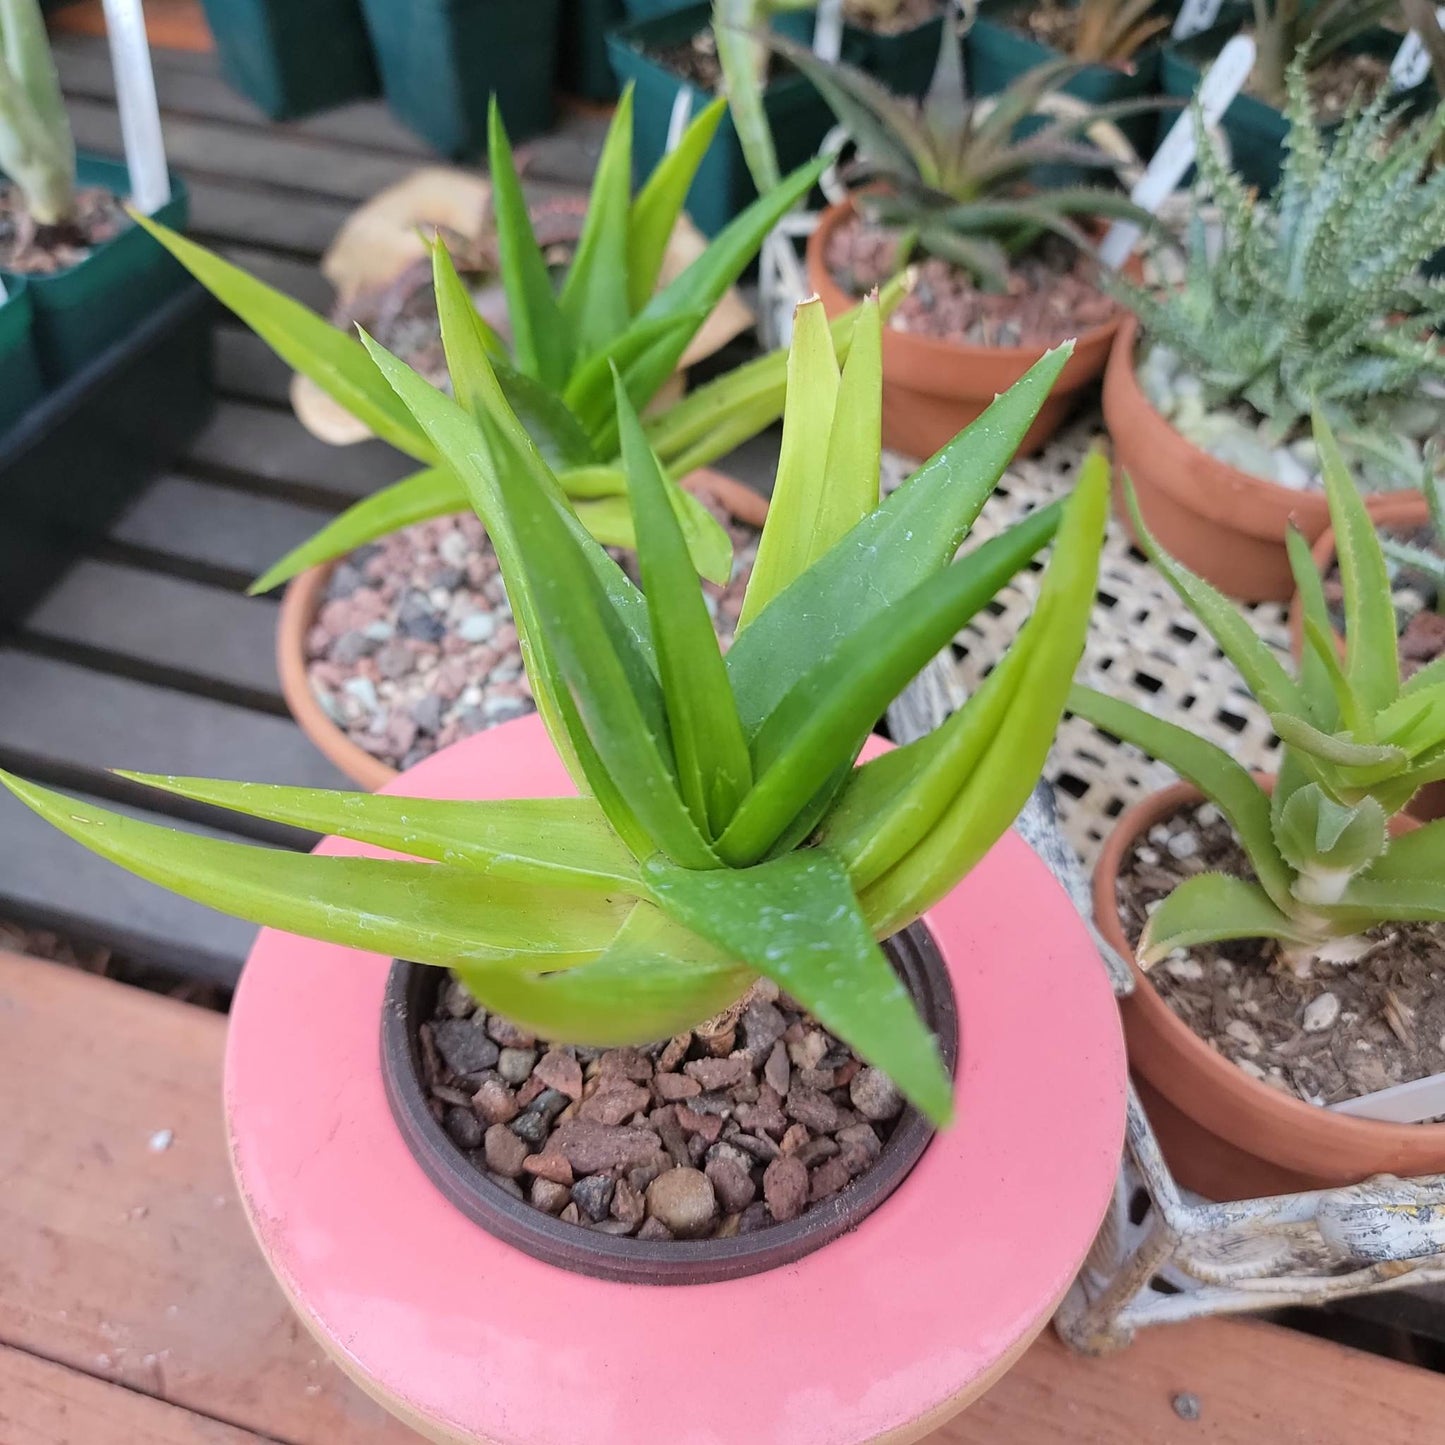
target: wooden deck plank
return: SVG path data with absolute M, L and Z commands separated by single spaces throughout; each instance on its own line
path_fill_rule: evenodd
M 218 392 L 224 397 L 265 403 L 278 408 L 289 408 L 292 371 L 263 341 L 228 315 L 223 315 L 213 332 L 213 363 Z
M 25 639 L 39 638 L 79 659 L 92 654 L 99 665 L 131 675 L 282 713 L 284 709 L 273 656 L 278 603 L 268 598 L 256 598 L 160 573 L 84 558 L 70 569 L 27 617 L 23 628 Z
M 144 1359 L 166 1349 L 166 1397 L 185 1408 L 300 1445 L 416 1445 L 414 1437 L 387 1421 L 331 1368 L 285 1309 L 240 1219 L 224 1156 L 218 1109 L 222 1021 L 213 1015 L 56 966 L 0 955 L 0 1082 L 47 1077 L 52 1087 L 20 1092 L 21 1108 L 0 1141 L 0 1175 L 18 1184 L 0 1193 L 0 1253 L 10 1277 L 0 1295 L 0 1340 L 149 1394 L 158 1386 Z M 1046 1334 L 985 1399 L 930 1438 L 934 1445 L 1354 1445 L 1416 1445 L 1437 1438 L 1445 1409 L 1445 1378 L 1257 1322 L 1217 1320 L 1144 1332 L 1132 1348 L 1102 1360 L 1080 1359 Z M 1171 1404 L 1181 1391 L 1199 1397 L 1201 1418 L 1185 1422 Z M 152 1153 L 146 1142 L 160 1128 L 174 1131 L 170 1149 Z M 78 1086 L 100 1076 L 107 1089 Z
M 220 237 L 235 242 L 277 247 L 317 257 L 324 252 L 353 208 L 352 203 L 288 194 L 280 195 L 255 186 L 232 184 L 209 178 L 197 178 L 190 183 L 190 232 L 210 244 Z
M 267 1445 L 262 1437 L 0 1345 L 0 1439 L 7 1445 Z

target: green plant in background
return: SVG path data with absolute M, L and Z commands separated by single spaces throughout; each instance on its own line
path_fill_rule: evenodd
M 1153 404 L 1190 440 L 1237 466 L 1294 485 L 1306 485 L 1318 469 L 1307 420 L 1318 405 L 1368 488 L 1420 485 L 1428 467 L 1423 443 L 1443 430 L 1445 406 L 1427 385 L 1445 378 L 1445 355 L 1432 331 L 1445 314 L 1445 283 L 1425 280 L 1418 269 L 1445 237 L 1445 172 L 1432 171 L 1430 157 L 1445 132 L 1445 107 L 1407 124 L 1383 95 L 1346 117 L 1331 143 L 1313 121 L 1302 56 L 1290 69 L 1286 155 L 1279 187 L 1271 197 L 1260 196 L 1231 171 L 1207 137 L 1200 139 L 1200 187 L 1218 207 L 1218 235 L 1195 204 L 1182 286 L 1155 294 L 1121 280 L 1120 293 L 1138 315 L 1148 345 L 1138 376 Z M 1234 413 L 1243 405 L 1260 419 L 1255 427 Z
M 732 221 L 677 278 L 657 290 L 662 259 L 694 176 L 722 116 L 721 100 L 698 115 L 634 197 L 631 188 L 632 99 L 630 89 L 621 99 L 605 140 L 576 251 L 558 290 L 536 240 L 503 123 L 493 106 L 489 136 L 493 205 L 511 336 L 510 346 L 478 316 L 476 325 L 504 393 L 557 474 L 584 525 L 603 543 L 631 546 L 632 532 L 612 399 L 612 367 L 617 369 L 630 402 L 640 411 L 658 394 L 715 305 L 751 261 L 772 225 L 814 184 L 822 163 L 802 167 Z M 410 524 L 466 509 L 466 490 L 417 419 L 397 398 L 358 339 L 194 242 L 146 218 L 136 217 L 181 263 L 284 359 L 382 438 L 419 463 L 422 470 L 357 504 L 259 578 L 253 590 L 268 590 L 301 571 Z M 662 461 L 700 573 L 724 581 L 732 558 L 725 531 L 674 479 L 720 456 L 776 419 L 782 407 L 784 358 L 776 355 L 740 368 L 649 424 L 650 438 Z M 844 318 L 838 335 L 845 344 L 852 318 Z
M 1283 105 L 1288 96 L 1287 78 L 1290 67 L 1307 52 L 1307 63 L 1312 69 L 1376 26 L 1398 8 L 1398 0 L 1253 0 L 1253 30 L 1257 51 L 1252 77 L 1252 90 L 1272 105 Z
M 1445 29 L 1439 20 L 1433 0 L 1401 0 L 1400 12 L 1408 28 L 1419 36 L 1427 57 L 1437 97 L 1445 97 Z M 1436 146 L 1435 161 L 1437 166 L 1445 165 L 1445 138 Z
M 75 182 L 75 148 L 38 0 L 0 0 L 0 172 L 18 187 L 35 222 L 42 227 L 63 223 L 73 215 Z
M 1182 947 L 1239 938 L 1275 938 L 1299 965 L 1325 951 L 1349 958 L 1346 941 L 1379 924 L 1445 920 L 1445 820 L 1390 838 L 1389 823 L 1421 786 L 1445 777 L 1445 659 L 1401 683 L 1395 618 L 1385 560 L 1367 512 L 1326 421 L 1315 421 L 1343 585 L 1347 643 L 1343 663 L 1337 653 L 1322 583 L 1302 535 L 1290 533 L 1289 555 L 1304 609 L 1305 652 L 1298 676 L 1291 676 L 1246 620 L 1218 592 L 1165 554 L 1148 532 L 1130 493 L 1134 528 L 1151 559 L 1238 669 L 1284 744 L 1273 796 L 1222 749 L 1123 700 L 1077 686 L 1068 707 L 1100 728 L 1143 749 L 1194 783 L 1224 814 L 1249 859 L 1253 879 L 1206 872 L 1179 884 L 1150 917 L 1138 953 L 1145 966 Z
M 394 849 L 432 863 L 291 854 L 161 829 L 1 775 L 16 795 L 70 836 L 146 878 L 249 920 L 455 970 L 480 1001 L 547 1037 L 603 1045 L 668 1037 L 732 1004 L 760 973 L 778 982 L 940 1123 L 949 1115 L 951 1089 L 931 1038 L 877 944 L 945 895 L 1006 829 L 1038 777 L 1083 645 L 1108 502 L 1109 468 L 1098 454 L 1085 462 L 1076 491 L 958 560 L 957 550 L 1067 359 L 1068 346 L 1048 354 L 977 422 L 880 503 L 881 321 L 877 302 L 864 303 L 849 359 L 840 371 L 820 301 L 804 303 L 796 319 L 778 477 L 736 641 L 720 653 L 662 471 L 620 378 L 614 393 L 644 588 L 640 593 L 570 512 L 555 475 L 506 400 L 473 309 L 446 261 L 438 300 L 455 401 L 370 341 L 378 370 L 463 482 L 497 549 L 541 717 L 582 793 L 579 798 L 460 803 L 163 777 L 137 779 L 189 798 Z M 869 732 L 895 695 L 1058 532 L 1034 614 L 969 703 L 929 736 L 855 768 Z
M 1381 545 L 1387 557 L 1398 564 L 1423 574 L 1435 586 L 1435 603 L 1438 611 L 1445 614 L 1445 480 L 1430 478 L 1424 487 L 1434 545 L 1434 550 L 1386 536 L 1381 538 Z
M 773 36 L 769 43 L 809 79 L 859 147 L 849 180 L 878 187 L 855 197 L 864 216 L 900 228 L 920 251 L 967 269 L 987 289 L 1003 290 L 1010 260 L 1051 232 L 1087 249 L 1089 239 L 1072 218 L 1120 217 L 1146 225 L 1151 219 L 1119 192 L 1089 185 L 1033 190 L 1030 175 L 1043 166 L 1064 164 L 1116 170 L 1124 159 L 1078 139 L 1094 125 L 1157 107 L 1158 101 L 1123 101 L 1090 108 L 1060 92 L 1084 67 L 1065 60 L 1038 66 L 1018 77 L 1002 94 L 979 99 L 967 95 L 959 38 L 946 18 L 934 76 L 922 103 L 896 96 L 867 74 L 847 64 L 825 65 L 804 48 Z M 1032 135 L 1020 136 L 1019 127 L 1037 115 L 1044 123 Z
M 1129 61 L 1147 42 L 1168 28 L 1170 20 L 1155 13 L 1155 0 L 1079 0 L 1074 38 L 1069 53 L 1072 59 L 1097 64 L 1116 64 Z

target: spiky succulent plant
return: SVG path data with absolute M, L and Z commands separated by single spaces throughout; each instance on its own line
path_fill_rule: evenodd
M 438 296 L 455 401 L 369 341 L 376 369 L 462 482 L 496 545 L 540 715 L 582 796 L 497 802 L 432 801 L 165 777 L 138 778 L 181 796 L 390 848 L 428 862 L 296 855 L 161 829 L 1 775 L 13 792 L 77 841 L 143 876 L 244 918 L 331 941 L 453 969 L 480 1001 L 548 1037 L 594 1044 L 639 1042 L 675 1034 L 738 1000 L 759 973 L 777 981 L 939 1122 L 949 1116 L 951 1088 L 930 1035 L 876 943 L 944 896 L 991 846 L 1028 796 L 1046 756 L 1083 643 L 1107 507 L 1108 464 L 1091 456 L 1071 499 L 1047 507 L 957 561 L 958 548 L 1067 359 L 1068 347 L 1050 353 L 971 427 L 880 503 L 881 322 L 877 303 L 867 302 L 841 374 L 820 302 L 803 303 L 796 320 L 777 485 L 733 648 L 721 654 L 659 464 L 620 378 L 614 393 L 644 589 L 640 593 L 567 508 L 557 478 L 506 400 L 465 292 L 445 285 Z M 1058 532 L 1035 613 L 968 704 L 927 737 L 855 767 L 872 726 L 906 682 Z
M 1251 80 L 1252 90 L 1270 104 L 1281 105 L 1288 95 L 1287 74 L 1292 65 L 1303 58 L 1313 68 L 1337 53 L 1385 20 L 1397 7 L 1400 0 L 1253 0 L 1253 33 L 1256 45 L 1256 58 Z
M 1146 356 L 1140 380 L 1181 431 L 1204 444 L 1211 414 L 1243 404 L 1262 418 L 1260 433 L 1269 446 L 1306 438 L 1311 410 L 1322 410 L 1353 462 L 1367 464 L 1386 486 L 1420 485 L 1424 465 L 1421 442 L 1445 428 L 1445 404 L 1438 389 L 1445 376 L 1445 355 L 1433 330 L 1445 316 L 1445 282 L 1424 280 L 1418 269 L 1445 237 L 1445 172 L 1431 170 L 1430 156 L 1445 132 L 1445 105 L 1410 123 L 1382 95 L 1345 118 L 1332 142 L 1314 124 L 1302 58 L 1290 70 L 1286 155 L 1279 189 L 1270 197 L 1258 195 L 1230 170 L 1207 136 L 1200 139 L 1200 188 L 1217 206 L 1220 234 L 1213 234 L 1198 204 L 1192 217 L 1183 285 L 1154 293 L 1121 280 L 1121 292 L 1139 315 L 1149 353 L 1160 352 L 1154 373 Z
M 1150 40 L 1168 28 L 1168 18 L 1158 14 L 1155 0 L 1079 0 L 1073 42 L 1068 53 L 1074 60 L 1093 63 L 1114 64 L 1128 61 Z
M 1315 422 L 1344 590 L 1346 654 L 1340 661 L 1321 580 L 1302 535 L 1291 532 L 1288 551 L 1304 609 L 1305 652 L 1297 677 L 1292 676 L 1246 621 L 1219 593 L 1161 551 L 1133 505 L 1133 524 L 1151 559 L 1240 672 L 1285 746 L 1272 795 L 1224 750 L 1121 699 L 1078 686 L 1068 706 L 1097 726 L 1140 747 L 1194 783 L 1223 812 L 1249 860 L 1252 878 L 1204 872 L 1179 884 L 1150 917 L 1138 949 L 1145 966 L 1179 948 L 1240 938 L 1278 939 L 1288 958 L 1301 963 L 1323 952 L 1347 958 L 1355 951 L 1338 945 L 1379 924 L 1445 920 L 1445 820 L 1391 838 L 1389 825 L 1420 787 L 1445 777 L 1445 659 L 1401 682 L 1390 584 L 1378 538 L 1326 421 Z
M 474 324 L 509 402 L 552 467 L 585 526 L 603 543 L 631 546 L 632 532 L 612 397 L 612 367 L 638 411 L 656 397 L 719 299 L 752 260 L 769 229 L 816 181 L 821 162 L 802 167 L 736 217 L 678 277 L 657 289 L 664 254 L 692 182 L 726 108 L 721 99 L 699 114 L 633 197 L 631 186 L 632 96 L 628 89 L 619 102 L 602 150 L 577 248 L 558 289 L 534 234 L 508 138 L 494 102 L 489 122 L 489 152 L 494 214 L 511 337 L 510 346 L 478 315 Z M 266 591 L 304 570 L 413 523 L 466 509 L 466 488 L 419 423 L 385 383 L 358 339 L 184 236 L 137 216 L 174 256 L 295 370 L 305 375 L 378 436 L 418 462 L 422 470 L 354 505 L 258 578 L 253 590 Z M 672 482 L 765 428 L 781 414 L 786 358 L 776 353 L 739 368 L 649 423 L 649 437 Z M 725 581 L 731 553 L 724 530 L 689 493 L 675 490 L 696 566 L 708 578 Z M 852 319 L 845 318 L 838 337 L 845 343 Z
M 1388 558 L 1398 564 L 1423 574 L 1434 584 L 1437 610 L 1445 614 L 1445 480 L 1433 477 L 1426 482 L 1424 489 L 1433 540 L 1433 548 L 1387 536 L 1381 537 L 1381 544 Z
M 18 187 L 35 222 L 45 227 L 68 220 L 74 210 L 75 150 L 63 98 L 52 59 L 39 0 L 0 0 L 0 172 Z
M 807 76 L 857 145 L 858 154 L 849 171 L 856 203 L 866 216 L 901 229 L 920 251 L 964 268 L 985 288 L 1003 290 L 1010 260 L 1050 233 L 1084 247 L 1089 240 L 1074 218 L 1117 217 L 1148 225 L 1150 218 L 1118 191 L 1094 186 L 1036 188 L 1032 182 L 1040 167 L 1064 165 L 1117 170 L 1125 157 L 1081 140 L 1092 126 L 1155 107 L 1159 102 L 1128 100 L 1090 108 L 1059 93 L 1085 66 L 1067 61 L 1050 62 L 1023 73 L 1000 95 L 979 98 L 968 95 L 958 35 L 946 16 L 934 76 L 922 102 L 895 96 L 869 74 L 846 64 L 825 65 L 805 49 L 775 36 L 769 43 Z M 1035 117 L 1041 124 L 1031 135 L 1020 131 Z

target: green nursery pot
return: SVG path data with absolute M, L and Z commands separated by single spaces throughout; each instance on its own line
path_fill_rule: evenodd
M 141 228 L 129 225 L 112 239 L 98 246 L 75 266 L 53 275 L 26 276 L 34 310 L 34 344 L 46 385 L 60 386 L 99 353 L 131 333 L 150 313 L 180 290 L 187 275 L 181 266 Z M 124 162 L 81 154 L 77 161 L 77 181 L 80 186 L 101 186 L 124 198 L 129 194 L 129 174 Z M 175 229 L 185 229 L 189 199 L 183 181 L 172 173 L 172 198 L 154 214 L 156 219 Z M 0 270 L 8 290 L 18 278 L 16 273 Z
M 39 366 L 33 343 L 33 310 L 31 293 L 23 280 L 7 284 L 7 296 L 0 304 L 0 436 L 4 435 L 41 397 L 43 388 Z
M 618 97 L 618 86 L 607 55 L 606 33 L 623 22 L 625 13 L 622 0 L 561 0 L 561 20 L 558 75 L 561 88 L 566 92 L 596 101 L 612 101 Z
M 648 50 L 679 44 L 708 26 L 711 12 L 707 4 L 698 4 L 614 31 L 608 37 L 609 56 L 619 83 L 634 82 L 633 174 L 648 175 L 663 156 L 675 97 L 684 90 L 691 96 L 689 116 L 698 114 L 714 97 L 669 69 Z M 756 196 L 730 114 L 726 112 L 689 192 L 686 209 L 695 224 L 708 236 L 714 235 Z M 764 94 L 765 109 L 775 140 L 781 170 L 788 172 L 811 158 L 834 121 L 830 110 L 802 75 L 792 74 L 770 83 Z
M 377 93 L 378 81 L 359 0 L 201 0 L 226 80 L 274 119 L 293 118 Z
M 456 159 L 475 159 L 485 152 L 489 98 L 495 93 L 508 134 L 515 140 L 547 130 L 554 117 L 552 85 L 557 66 L 560 0 L 361 0 L 388 105 L 398 118 L 441 152 Z

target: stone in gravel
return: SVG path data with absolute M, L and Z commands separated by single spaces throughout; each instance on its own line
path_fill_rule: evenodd
M 494 1075 L 483 1079 L 471 1101 L 473 1108 L 479 1117 L 488 1124 L 504 1124 L 517 1116 L 518 1106 L 511 1090 L 499 1077 Z
M 559 1216 L 563 1222 L 580 1225 L 582 1221 L 580 1211 L 575 1202 L 569 1202 Z
M 343 667 L 353 666 L 362 658 L 373 651 L 375 644 L 359 630 L 351 630 L 344 633 L 334 641 L 326 654 L 329 660 Z
M 762 1058 L 782 1036 L 787 1027 L 787 1020 L 775 1004 L 754 998 L 745 1009 L 740 1020 L 740 1025 L 744 1047 L 756 1058 Z
M 654 1070 L 651 1061 L 636 1047 L 623 1047 L 602 1052 L 598 1060 L 598 1075 L 603 1078 L 620 1078 L 644 1084 L 652 1079 Z
M 769 1164 L 764 1174 L 763 1186 L 766 1203 L 774 1219 L 786 1223 L 801 1214 L 807 1202 L 809 1191 L 809 1178 L 807 1168 L 794 1157 L 783 1156 Z
M 615 1180 L 608 1174 L 594 1174 L 577 1180 L 572 1187 L 572 1198 L 586 1216 L 595 1222 L 604 1219 L 609 1213 L 615 1189 Z
M 438 1050 L 447 1067 L 455 1074 L 474 1074 L 490 1068 L 498 1062 L 499 1050 L 482 1029 L 470 1020 L 453 1018 L 440 1021 L 436 1024 L 433 1035 Z
M 730 1057 L 726 1058 L 708 1058 L 688 1062 L 684 1067 L 686 1075 L 698 1081 L 703 1089 L 710 1092 L 725 1089 L 742 1082 L 749 1074 L 748 1062 L 742 1058 Z
M 691 1161 L 687 1138 L 678 1120 L 676 1106 L 669 1105 L 653 1111 L 649 1116 L 649 1121 L 657 1131 L 666 1150 L 677 1165 L 688 1165 Z
M 575 1171 L 586 1174 L 613 1168 L 627 1168 L 648 1163 L 661 1151 L 662 1145 L 657 1133 L 652 1130 L 633 1126 L 608 1127 L 590 1119 L 575 1117 L 560 1122 L 553 1133 L 551 1143 L 560 1152 L 565 1155 Z
M 758 1201 L 748 1206 L 742 1213 L 739 1220 L 739 1233 L 745 1235 L 771 1226 L 775 1221 L 768 1206 L 764 1202 Z
M 443 705 L 441 699 L 433 694 L 427 694 L 416 702 L 411 708 L 411 716 L 420 731 L 429 734 L 437 733 L 441 725 Z
M 544 1115 L 533 1108 L 522 1113 L 512 1120 L 507 1127 L 519 1138 L 532 1145 L 541 1146 L 547 1139 L 549 1131 L 549 1120 Z
M 688 1033 L 673 1037 L 664 1047 L 657 1061 L 657 1071 L 662 1072 L 671 1072 L 682 1062 L 690 1048 L 692 1035 Z
M 476 1000 L 462 983 L 449 977 L 441 993 L 441 1009 L 448 1017 L 456 1019 L 468 1018 L 474 1016 L 477 1010 Z
M 640 1225 L 646 1214 L 644 1191 L 634 1186 L 630 1179 L 621 1179 L 616 1182 L 610 1205 L 612 1217 L 634 1227 Z
M 713 1186 L 707 1175 L 696 1169 L 679 1167 L 662 1173 L 648 1188 L 646 1198 L 648 1213 L 663 1223 L 676 1238 L 697 1238 L 709 1232 L 717 1214 L 717 1202 Z
M 550 1122 L 556 1120 L 567 1110 L 571 1102 L 566 1094 L 552 1088 L 545 1088 L 528 1106 L 531 1111 L 539 1113 Z
M 634 1167 L 627 1172 L 627 1180 L 638 1193 L 642 1194 L 655 1178 L 667 1168 L 672 1167 L 673 1161 L 667 1154 L 659 1154 L 655 1159 L 648 1163 Z
M 535 1036 L 525 1031 L 500 1015 L 492 1015 L 487 1024 L 487 1034 L 502 1047 L 529 1048 L 536 1043 Z
M 413 653 L 403 642 L 393 641 L 378 650 L 375 656 L 377 671 L 382 678 L 393 681 L 411 671 L 413 664 Z
M 569 1188 L 574 1181 L 574 1173 L 566 1157 L 549 1147 L 538 1153 L 529 1156 L 523 1163 L 523 1171 L 529 1174 Z
M 727 1140 L 723 1140 L 710 1146 L 706 1152 L 706 1160 L 710 1163 L 720 1160 L 730 1160 L 746 1170 L 752 1167 L 754 1157 L 734 1143 Z
M 757 1191 L 748 1169 L 734 1159 L 721 1157 L 708 1162 L 705 1172 L 724 1211 L 730 1214 L 738 1214 L 754 1201 Z
M 849 1088 L 849 1098 L 854 1108 L 868 1120 L 879 1122 L 892 1119 L 901 1113 L 904 1101 L 902 1095 L 887 1075 L 879 1069 L 866 1066 L 856 1074 Z
M 612 1079 L 589 1098 L 583 1101 L 578 1110 L 579 1117 L 596 1121 L 605 1125 L 619 1125 L 641 1110 L 646 1108 L 651 1100 L 649 1090 L 642 1085 L 621 1079 Z
M 788 1125 L 782 1109 L 782 1096 L 769 1085 L 764 1085 L 759 1092 L 757 1103 L 740 1106 L 736 1111 L 735 1117 L 740 1125 L 750 1133 L 781 1135 Z
M 860 1150 L 870 1161 L 879 1157 L 883 1148 L 876 1132 L 871 1125 L 864 1123 L 840 1129 L 835 1137 L 841 1148 L 845 1151 L 852 1149 Z
M 826 1093 L 837 1086 L 837 1070 L 826 1067 L 799 1069 L 794 1076 L 794 1083 L 821 1093 Z
M 811 1168 L 839 1154 L 840 1147 L 833 1138 L 822 1136 L 810 1140 L 794 1151 L 794 1156 L 807 1167 Z
M 1307 1033 L 1320 1033 L 1332 1028 L 1342 1010 L 1338 997 L 1332 993 L 1324 993 L 1312 1000 L 1305 1008 L 1302 1021 L 1302 1028 Z
M 789 1043 L 788 1050 L 790 1058 L 794 1066 L 801 1069 L 815 1068 L 819 1065 L 828 1052 L 828 1040 L 822 1032 L 817 1030 L 808 1030 L 799 1041 Z
M 496 631 L 497 625 L 495 617 L 486 611 L 476 611 L 462 618 L 456 627 L 457 634 L 467 643 L 482 643 L 492 638 Z
M 524 1108 L 530 1105 L 547 1090 L 547 1086 L 541 1080 L 530 1076 L 517 1090 L 516 1099 L 519 1106 Z
M 484 1131 L 482 1123 L 470 1108 L 452 1107 L 447 1110 L 444 1122 L 444 1126 L 449 1137 L 462 1149 L 471 1150 L 482 1146 Z
M 786 1096 L 790 1087 L 791 1075 L 791 1064 L 785 1044 L 780 1041 L 775 1043 L 767 1059 L 763 1072 L 766 1083 L 781 1096 Z
M 701 1094 L 686 1102 L 686 1106 L 695 1112 L 713 1115 L 725 1120 L 731 1117 L 736 1106 L 729 1093 L 720 1090 Z
M 531 1203 L 536 1207 L 554 1216 L 560 1214 L 570 1201 L 571 1197 L 570 1188 L 545 1177 L 535 1177 L 532 1182 L 530 1192 Z
M 658 1218 L 650 1217 L 645 1220 L 637 1231 L 636 1238 L 640 1240 L 657 1241 L 671 1241 L 675 1236 Z
M 674 1102 L 695 1097 L 702 1092 L 702 1085 L 694 1078 L 672 1073 L 665 1073 L 654 1076 L 653 1083 L 655 1093 L 662 1102 Z
M 815 1203 L 830 1197 L 840 1191 L 850 1180 L 852 1176 L 847 1166 L 841 1158 L 831 1158 L 812 1171 L 810 1178 L 809 1201 Z
M 515 1198 L 522 1201 L 525 1197 L 521 1186 L 515 1179 L 494 1171 L 488 1170 L 485 1175 L 489 1180 L 506 1193 Z
M 726 1239 L 734 1237 L 739 1233 L 741 1216 L 737 1214 L 728 1214 L 722 1221 L 715 1231 L 712 1237 L 719 1239 Z
M 687 1104 L 676 1105 L 676 1115 L 679 1126 L 686 1133 L 699 1136 L 708 1144 L 715 1142 L 720 1136 L 723 1125 L 722 1117 L 715 1114 L 700 1114 Z
M 781 1153 L 791 1155 L 808 1142 L 811 1136 L 806 1126 L 800 1123 L 793 1123 L 787 1128 L 782 1137 L 779 1147 Z
M 590 1228 L 599 1233 L 618 1237 L 630 1235 L 637 1226 L 611 1217 L 591 1224 Z
M 499 1075 L 509 1083 L 516 1085 L 523 1083 L 531 1073 L 537 1061 L 536 1049 L 517 1047 L 506 1047 L 501 1049 L 499 1058 L 495 1061 Z
M 789 1116 L 816 1133 L 828 1133 L 840 1126 L 838 1108 L 826 1095 L 795 1080 L 788 1094 L 785 1107 Z
M 484 1138 L 484 1152 L 488 1168 L 505 1177 L 514 1178 L 522 1172 L 524 1162 L 531 1151 L 527 1142 L 521 1138 L 506 1125 L 492 1125 L 486 1131 Z

